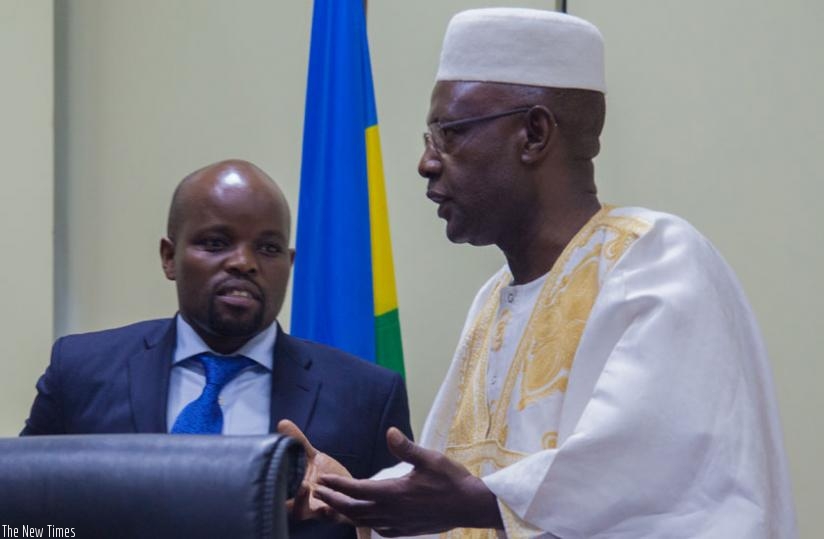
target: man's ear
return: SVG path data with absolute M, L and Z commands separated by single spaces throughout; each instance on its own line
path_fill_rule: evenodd
M 522 154 L 522 161 L 527 164 L 531 164 L 540 161 L 548 151 L 550 144 L 558 134 L 556 120 L 552 112 L 547 108 L 541 105 L 536 105 L 526 113 L 526 133 L 527 137 Z
M 160 241 L 160 254 L 163 271 L 167 279 L 173 281 L 176 279 L 174 258 L 175 250 L 175 246 L 173 241 L 167 237 L 163 237 Z
M 290 254 L 290 266 L 293 266 L 296 253 L 296 251 L 294 248 L 290 248 L 289 250 Z

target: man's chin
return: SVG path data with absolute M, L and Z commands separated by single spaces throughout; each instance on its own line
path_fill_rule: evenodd
M 252 319 L 242 319 L 221 317 L 217 317 L 211 320 L 210 327 L 211 331 L 216 335 L 228 338 L 250 338 L 254 336 L 262 330 L 262 322 L 259 316 Z
M 464 231 L 452 221 L 447 221 L 445 231 L 447 238 L 450 242 L 458 244 L 467 243 L 468 241 Z
M 457 227 L 451 223 L 447 223 L 446 231 L 446 235 L 449 241 L 456 244 L 469 244 L 475 246 L 484 246 L 489 245 L 493 242 L 484 240 L 477 235 L 472 234 L 464 228 Z

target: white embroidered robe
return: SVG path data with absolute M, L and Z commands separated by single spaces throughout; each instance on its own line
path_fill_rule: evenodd
M 759 330 L 736 277 L 711 244 L 690 225 L 677 217 L 644 209 L 605 207 L 574 237 L 550 272 L 536 282 L 514 287 L 506 266 L 488 281 L 475 298 L 451 366 L 426 421 L 420 443 L 462 462 L 496 494 L 505 524 L 505 537 L 618 538 L 796 538 L 794 512 L 771 374 Z M 496 537 L 494 530 L 457 530 L 440 537 Z M 401 475 L 410 469 L 402 464 L 379 476 Z

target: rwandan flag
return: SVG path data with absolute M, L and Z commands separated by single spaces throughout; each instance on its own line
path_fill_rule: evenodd
M 340 348 L 403 374 L 404 368 L 381 155 L 367 38 L 363 0 L 315 0 L 307 86 L 291 326 L 291 334 Z

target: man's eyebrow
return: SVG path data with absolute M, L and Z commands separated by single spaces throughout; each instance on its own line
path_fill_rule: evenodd
M 213 233 L 217 233 L 230 234 L 232 228 L 223 224 L 215 224 L 213 225 L 208 225 L 195 229 L 194 232 L 196 234 Z
M 288 237 L 283 231 L 275 230 L 266 230 L 259 234 L 259 238 L 271 238 L 273 237 L 280 240 L 284 240 Z

